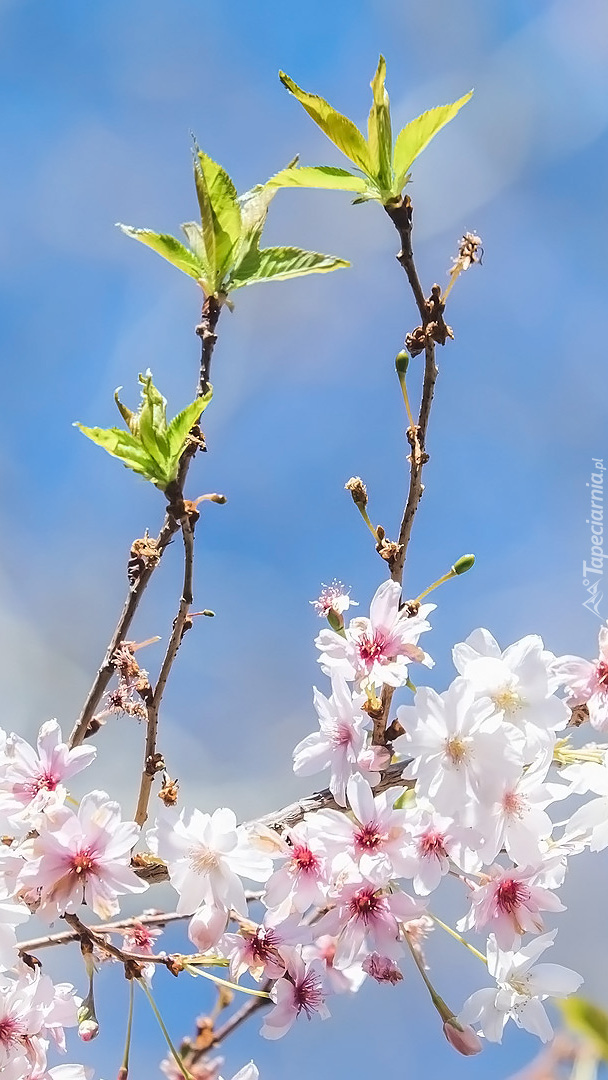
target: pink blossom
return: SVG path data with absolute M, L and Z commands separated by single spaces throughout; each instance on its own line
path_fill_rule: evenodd
M 0 765 L 0 815 L 12 820 L 16 817 L 22 825 L 22 832 L 26 832 L 33 816 L 49 806 L 58 806 L 64 802 L 66 794 L 64 782 L 88 766 L 96 756 L 96 749 L 91 746 L 81 746 L 71 749 L 62 741 L 60 726 L 55 719 L 42 724 L 37 741 L 37 752 L 19 735 L 13 734 L 7 739 L 4 754 L 4 759 Z M 18 822 L 12 821 L 16 827 Z
M 364 961 L 362 966 L 364 971 L 378 982 L 387 982 L 393 985 L 403 980 L 402 973 L 394 961 L 389 958 L 372 952 Z
M 50 920 L 85 902 L 101 919 L 109 919 L 119 913 L 118 894 L 145 891 L 148 886 L 138 878 L 130 867 L 130 853 L 138 838 L 140 828 L 133 822 L 121 822 L 120 805 L 111 801 L 105 792 L 95 791 L 85 795 L 76 814 L 64 806 L 47 811 L 41 820 L 39 835 L 19 848 L 27 861 L 19 876 L 19 883 L 27 889 L 40 889 L 40 906 L 37 912 Z
M 413 888 L 418 895 L 426 896 L 438 886 L 453 864 L 467 872 L 477 871 L 482 863 L 474 848 L 478 835 L 471 829 L 457 826 L 451 818 L 439 815 L 430 804 L 421 799 L 416 808 L 408 813 L 408 835 L 403 848 L 403 867 L 402 876 L 413 879 Z
M 499 948 L 505 950 L 511 949 L 525 932 L 540 933 L 545 929 L 540 911 L 561 911 L 566 909 L 550 890 L 535 883 L 540 871 L 534 868 L 511 868 L 506 870 L 500 866 L 491 867 L 485 882 L 474 888 L 471 898 L 472 906 L 468 915 L 457 924 L 459 930 L 472 928 L 479 929 L 487 926 L 494 932 Z
M 360 710 L 365 699 L 364 695 L 352 695 L 344 677 L 334 674 L 332 678 L 332 696 L 328 699 L 314 687 L 314 704 L 318 715 L 320 731 L 307 736 L 293 750 L 293 768 L 296 775 L 308 776 L 330 768 L 329 787 L 339 805 L 346 805 L 346 785 L 350 776 L 358 770 L 358 758 L 366 743 L 366 731 L 370 726 L 369 718 Z
M 321 934 L 327 933 L 337 938 L 334 966 L 339 969 L 348 966 L 365 953 L 377 952 L 392 958 L 397 958 L 404 952 L 400 936 L 399 922 L 419 915 L 422 907 L 405 892 L 388 893 L 373 883 L 365 880 L 344 885 L 336 897 L 336 906 L 320 919 L 315 928 Z
M 348 680 L 373 685 L 388 684 L 394 686 L 404 685 L 408 677 L 408 666 L 413 660 L 432 667 L 433 661 L 417 644 L 420 634 L 431 629 L 426 617 L 436 605 L 423 605 L 416 614 L 409 616 L 408 609 L 401 606 L 401 586 L 390 579 L 381 584 L 371 602 L 369 618 L 362 617 L 352 620 L 343 635 L 331 629 L 323 629 L 314 642 L 321 651 L 320 662 L 326 674 L 339 674 Z
M 329 880 L 328 876 L 329 870 L 325 849 L 321 841 L 315 837 L 311 837 L 307 824 L 298 822 L 287 834 L 288 843 L 283 840 L 282 847 L 287 858 L 285 863 L 272 874 L 267 883 L 264 898 L 266 907 L 276 913 L 277 919 L 283 918 L 295 911 L 303 913 L 312 905 L 323 906 Z
M 316 1014 L 325 1019 L 330 1015 L 325 1003 L 321 978 L 314 962 L 307 966 L 300 956 L 294 954 L 285 976 L 277 981 L 271 993 L 275 1006 L 266 1017 L 260 1033 L 265 1038 L 274 1040 L 283 1036 L 290 1028 L 302 1012 L 310 1019 Z
M 322 584 L 322 591 L 320 595 L 317 599 L 309 602 L 314 606 L 319 617 L 326 618 L 332 612 L 340 617 L 351 606 L 358 606 L 358 603 L 353 600 L 350 596 L 350 587 L 346 587 L 339 581 L 334 579 L 329 585 Z
M 605 733 L 608 729 L 608 626 L 602 626 L 599 632 L 598 653 L 598 660 L 590 661 L 576 656 L 568 655 L 557 658 L 553 667 L 553 671 L 566 690 L 566 704 L 571 707 L 586 704 L 588 708 L 590 724 L 598 731 Z
M 354 962 L 349 966 L 339 969 L 334 968 L 334 960 L 337 946 L 336 939 L 324 934 L 317 937 L 315 941 L 303 947 L 302 954 L 305 961 L 320 960 L 323 964 L 323 983 L 328 993 L 354 993 L 358 991 L 364 980 L 364 973 L 360 962 Z
M 311 834 L 324 844 L 328 852 L 334 856 L 334 873 L 341 869 L 347 869 L 349 860 L 363 877 L 380 885 L 386 885 L 391 878 L 403 876 L 406 871 L 403 849 L 406 836 L 406 811 L 392 809 L 397 793 L 393 790 L 374 797 L 369 784 L 359 773 L 350 779 L 347 786 L 347 796 L 354 815 L 354 821 L 339 811 L 326 810 L 307 815 L 307 823 Z
M 221 942 L 222 952 L 230 961 L 230 978 L 237 983 L 247 970 L 257 982 L 263 978 L 278 979 L 283 975 L 293 955 L 294 946 L 310 939 L 311 929 L 300 925 L 299 915 L 286 920 L 278 925 L 257 925 L 244 920 L 238 934 L 225 934 Z

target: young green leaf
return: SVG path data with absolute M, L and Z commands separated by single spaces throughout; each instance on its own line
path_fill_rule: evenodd
M 167 424 L 166 413 L 166 401 L 154 385 L 151 372 L 139 376 L 142 400 L 136 415 L 119 401 L 118 390 L 115 394 L 116 405 L 130 430 L 89 428 L 77 423 L 77 427 L 91 440 L 122 461 L 124 465 L 153 483 L 163 491 L 176 478 L 180 459 L 187 442 L 189 432 L 211 400 L 211 390 L 204 396 L 197 399 Z
M 257 259 L 252 257 L 242 263 L 235 271 L 229 283 L 230 289 L 236 289 L 257 282 L 276 280 L 285 280 L 313 273 L 324 273 L 351 265 L 345 260 L 335 257 L 291 247 L 266 248 L 256 253 Z
M 300 88 L 291 78 L 281 71 L 278 76 L 283 84 L 296 98 L 315 122 L 327 136 L 344 154 L 367 174 L 373 174 L 367 142 L 362 134 L 352 121 L 337 111 L 323 98 L 309 93 Z
M 386 66 L 384 57 L 380 56 L 377 70 L 371 83 L 373 95 L 373 102 L 368 121 L 368 138 L 369 154 L 375 176 L 381 189 L 390 192 L 392 179 L 392 135 L 389 100 L 388 94 L 385 88 Z
M 469 101 L 472 95 L 472 90 L 454 103 L 434 108 L 428 111 L 409 123 L 401 131 L 396 139 L 393 156 L 393 170 L 395 178 L 392 191 L 393 197 L 399 196 L 406 181 L 408 172 L 413 162 L 442 128 L 453 119 L 463 105 Z
M 118 223 L 119 228 L 128 236 L 141 242 L 155 251 L 168 261 L 188 275 L 198 281 L 204 277 L 205 269 L 201 262 L 194 253 L 190 251 L 173 236 L 166 234 L 159 234 L 147 229 L 140 229 Z
M 241 215 L 236 190 L 229 176 L 222 168 L 200 149 L 196 148 L 194 165 L 196 189 L 200 208 L 205 249 L 212 276 L 216 277 L 216 287 L 230 265 L 233 253 L 241 238 Z
M 77 422 L 75 426 L 85 435 L 95 443 L 103 448 L 110 454 L 120 459 L 125 466 L 150 481 L 157 483 L 157 465 L 145 451 L 139 439 L 127 432 L 117 428 L 104 429 L 96 427 L 91 429 Z
M 269 179 L 268 185 L 276 188 L 281 187 L 301 187 L 348 191 L 360 194 L 366 192 L 369 187 L 369 182 L 362 176 L 358 176 L 344 169 L 327 166 L 305 166 L 303 167 L 291 167 L 281 171 Z

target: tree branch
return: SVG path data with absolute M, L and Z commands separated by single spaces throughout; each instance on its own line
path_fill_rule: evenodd
M 178 611 L 158 678 L 151 700 L 147 705 L 147 723 L 144 762 L 136 811 L 134 819 L 138 825 L 143 826 L 148 816 L 148 805 L 154 777 L 158 771 L 164 767 L 162 760 L 156 752 L 159 710 L 165 688 L 187 626 L 188 615 L 193 599 L 194 528 L 193 523 L 194 516 L 186 512 L 181 524 L 184 546 L 184 577 L 182 594 Z
M 183 451 L 176 482 L 160 533 L 157 538 L 158 560 L 144 568 L 130 588 L 122 612 L 80 714 L 71 732 L 68 743 L 71 748 L 82 743 L 114 672 L 113 658 L 120 643 L 125 640 L 147 585 L 167 546 L 180 527 L 180 516 L 173 513 L 173 506 L 182 502 L 185 483 L 189 467 L 198 447 L 194 442 Z M 207 392 L 212 354 L 217 338 L 215 331 L 221 310 L 221 303 L 214 297 L 207 297 L 203 305 L 201 322 L 196 328 L 197 335 L 201 337 L 202 350 L 198 388 L 198 397 Z
M 278 832 L 289 829 L 302 820 L 306 814 L 328 808 L 340 810 L 345 810 L 335 800 L 329 788 L 314 793 L 271 813 L 245 823 L 247 827 L 253 828 L 260 825 Z M 168 880 L 168 871 L 166 865 L 154 857 L 145 855 L 135 855 L 131 865 L 138 877 L 150 883 L 157 883 Z M 390 765 L 383 773 L 379 782 L 373 789 L 375 795 L 397 786 L 410 787 L 414 786 L 414 781 L 404 780 L 402 774 L 409 761 L 406 760 Z

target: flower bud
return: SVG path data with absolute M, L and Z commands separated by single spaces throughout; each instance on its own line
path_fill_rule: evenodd
M 327 611 L 327 620 L 331 628 L 335 631 L 339 633 L 344 630 L 344 619 L 341 613 L 338 612 L 331 608 Z
M 455 1017 L 450 1017 L 443 1023 L 443 1031 L 448 1042 L 460 1053 L 465 1056 L 472 1056 L 477 1054 L 482 1051 L 483 1047 L 480 1039 L 470 1026 L 462 1026 Z
M 367 490 L 365 485 L 360 477 L 351 477 L 345 485 L 345 489 L 350 491 L 354 502 L 360 508 L 364 508 L 367 506 L 368 498 Z
M 453 566 L 452 569 L 453 574 L 460 575 L 466 572 L 472 568 L 475 562 L 475 558 L 474 554 L 468 554 L 460 557 Z
M 99 1032 L 99 1025 L 96 1020 L 90 1019 L 85 1019 L 80 1022 L 78 1028 L 78 1034 L 81 1040 L 85 1042 L 91 1041 L 96 1038 Z
M 395 359 L 395 365 L 398 376 L 401 376 L 406 374 L 409 364 L 409 353 L 403 348 L 397 355 Z

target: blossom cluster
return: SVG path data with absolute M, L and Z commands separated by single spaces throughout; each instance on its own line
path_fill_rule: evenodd
M 538 961 L 557 934 L 545 928 L 545 917 L 564 910 L 558 895 L 571 855 L 608 846 L 608 749 L 594 743 L 577 749 L 564 734 L 575 708 L 586 708 L 591 726 L 600 732 L 608 731 L 608 629 L 601 630 L 598 660 L 553 656 L 533 634 L 502 651 L 488 630 L 478 630 L 452 650 L 457 675 L 444 693 L 413 685 L 412 664 L 430 668 L 434 663 L 419 643 L 434 605 L 402 602 L 400 585 L 388 580 L 375 592 L 369 615 L 343 621 L 352 600 L 335 582 L 315 606 L 330 623 L 316 638 L 321 668 L 332 684 L 329 695 L 313 690 L 319 728 L 294 749 L 294 772 L 305 776 L 327 770 L 332 800 L 289 826 L 239 825 L 233 811 L 223 806 L 210 813 L 164 807 L 144 837 L 152 855 L 164 863 L 195 950 L 192 964 L 224 964 L 235 987 L 244 976 L 270 987 L 271 1006 L 260 1030 L 265 1039 L 281 1038 L 299 1016 L 327 1018 L 330 995 L 357 991 L 367 977 L 393 986 L 403 980 L 402 963 L 410 952 L 440 1013 L 448 1041 L 464 1054 L 480 1050 L 479 1036 L 498 1042 L 509 1018 L 546 1042 L 553 1034 L 543 1001 L 575 992 L 583 980 L 574 970 Z M 18 931 L 34 914 L 49 923 L 86 907 L 105 922 L 120 914 L 120 897 L 147 890 L 131 860 L 141 831 L 103 791 L 91 790 L 77 803 L 68 796 L 67 783 L 95 760 L 94 747 L 67 747 L 55 720 L 41 727 L 35 749 L 17 735 L 0 732 L 0 947 L 0 1073 L 9 1080 L 86 1080 L 84 1066 L 48 1066 L 48 1048 L 65 1049 L 64 1028 L 78 1026 L 83 1039 L 97 1030 L 73 985 L 56 983 L 18 947 Z M 475 991 L 454 1013 L 432 987 L 422 948 L 434 924 L 445 925 L 429 906 L 447 874 L 460 883 L 464 911 L 453 934 L 483 961 L 496 985 Z M 124 931 L 123 951 L 145 957 L 153 953 L 157 931 L 141 922 Z M 412 703 L 399 705 L 387 739 L 377 739 L 375 725 L 398 688 L 407 688 Z M 244 887 L 249 881 L 261 884 L 262 917 L 253 921 Z M 556 803 L 592 794 L 556 826 L 549 812 Z M 252 1062 L 237 1074 L 239 1080 L 254 1080 L 258 1074 Z M 483 952 L 463 937 L 463 933 L 483 936 Z M 155 966 L 150 963 L 141 973 L 149 981 Z M 217 1077 L 221 1059 L 205 1073 Z

